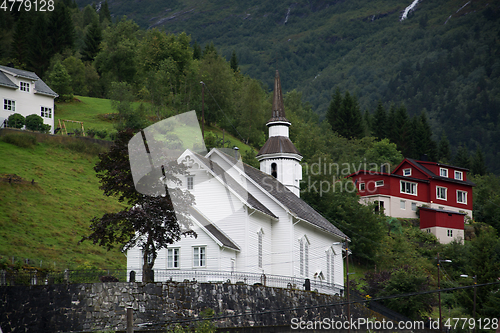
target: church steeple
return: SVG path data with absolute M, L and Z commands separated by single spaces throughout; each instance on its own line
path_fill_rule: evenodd
M 272 117 L 268 120 L 268 124 L 273 122 L 280 121 L 290 123 L 286 118 L 285 115 L 284 105 L 281 86 L 279 74 L 278 70 L 276 70 L 274 85 L 273 106 L 272 113 Z
M 260 163 L 260 170 L 273 176 L 286 186 L 291 191 L 298 196 L 300 196 L 300 181 L 302 178 L 302 169 L 300 163 L 302 156 L 289 138 L 289 128 L 291 125 L 290 121 L 286 119 L 279 73 L 277 70 L 275 76 L 272 115 L 266 124 L 269 129 L 269 138 L 256 156 Z

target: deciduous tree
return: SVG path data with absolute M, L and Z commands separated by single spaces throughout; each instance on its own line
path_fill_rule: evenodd
M 185 227 L 189 225 L 189 214 L 187 210 L 174 210 L 173 201 L 182 202 L 182 207 L 190 207 L 194 201 L 193 196 L 186 191 L 169 189 L 166 195 L 145 195 L 136 191 L 130 165 L 128 143 L 135 133 L 131 130 L 127 130 L 118 133 L 117 137 L 109 152 L 101 154 L 95 167 L 104 195 L 116 197 L 127 206 L 121 211 L 113 213 L 107 213 L 100 217 L 94 217 L 91 222 L 90 229 L 91 233 L 83 238 L 80 242 L 87 240 L 109 249 L 120 245 L 124 251 L 136 246 L 140 247 L 143 252 L 143 282 L 150 282 L 151 273 L 158 251 L 179 240 L 182 235 L 197 235 Z M 179 175 L 186 174 L 186 167 L 173 161 L 165 169 L 165 178 L 176 184 L 180 184 Z M 163 192 L 158 187 L 158 193 Z

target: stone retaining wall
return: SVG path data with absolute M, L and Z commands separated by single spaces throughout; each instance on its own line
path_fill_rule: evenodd
M 258 286 L 188 282 L 182 283 L 174 282 L 142 284 L 138 283 L 117 282 L 110 283 L 27 286 L 0 286 L 0 326 L 4 333 L 15 332 L 77 332 L 109 329 L 118 330 L 126 330 L 126 307 L 134 308 L 134 326 L 136 330 L 147 327 L 161 328 L 173 321 L 186 320 L 198 318 L 203 309 L 212 308 L 217 316 L 228 316 L 215 321 L 217 327 L 253 327 L 290 325 L 292 317 L 301 317 L 305 320 L 320 320 L 324 318 L 346 319 L 345 306 L 313 307 L 317 305 L 331 304 L 343 300 L 335 296 L 319 294 L 315 292 Z M 351 314 L 355 317 L 373 318 L 375 314 L 360 305 L 351 305 Z M 309 307 L 310 309 L 287 311 L 287 308 Z M 264 313 L 256 315 L 252 313 Z

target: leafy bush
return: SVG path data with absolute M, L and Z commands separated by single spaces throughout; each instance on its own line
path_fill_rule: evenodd
M 8 134 L 4 135 L 1 139 L 5 142 L 11 144 L 24 148 L 30 148 L 36 145 L 37 141 L 36 142 L 36 137 L 33 135 L 22 133 L 18 133 L 20 134 Z
M 103 130 L 98 130 L 97 129 L 96 134 L 100 139 L 104 139 L 107 135 L 108 134 L 106 129 L 101 129 Z
M 94 138 L 95 134 L 96 136 L 97 130 L 92 128 L 88 128 L 86 131 L 86 135 L 92 138 Z
M 26 117 L 25 125 L 28 130 L 37 131 L 41 131 L 43 127 L 43 118 L 36 114 L 31 114 Z
M 25 125 L 26 120 L 25 117 L 20 114 L 16 113 L 11 115 L 10 115 L 8 119 L 8 125 L 9 127 L 18 128 L 20 129 L 21 128 Z

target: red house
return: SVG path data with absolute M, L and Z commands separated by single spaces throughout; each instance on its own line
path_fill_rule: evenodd
M 403 218 L 417 218 L 417 207 L 424 207 L 432 208 L 424 213 L 424 220 L 431 214 L 440 215 L 443 211 L 454 216 L 453 220 L 462 218 L 461 228 L 457 229 L 458 223 L 454 223 L 454 229 L 461 230 L 461 235 L 463 239 L 463 221 L 465 214 L 472 219 L 472 205 L 473 199 L 472 189 L 475 184 L 467 179 L 467 173 L 468 169 L 429 161 L 418 161 L 413 159 L 405 158 L 391 173 L 362 170 L 349 175 L 355 183 L 362 202 L 377 202 L 377 208 L 389 216 Z M 434 217 L 430 220 L 433 225 L 423 222 L 426 227 L 422 227 L 422 215 L 421 218 L 421 229 L 436 228 L 438 229 L 428 229 L 438 237 L 443 232 L 437 224 L 438 216 Z M 457 238 L 458 232 L 452 233 L 445 230 L 444 234 L 453 234 L 452 238 Z

